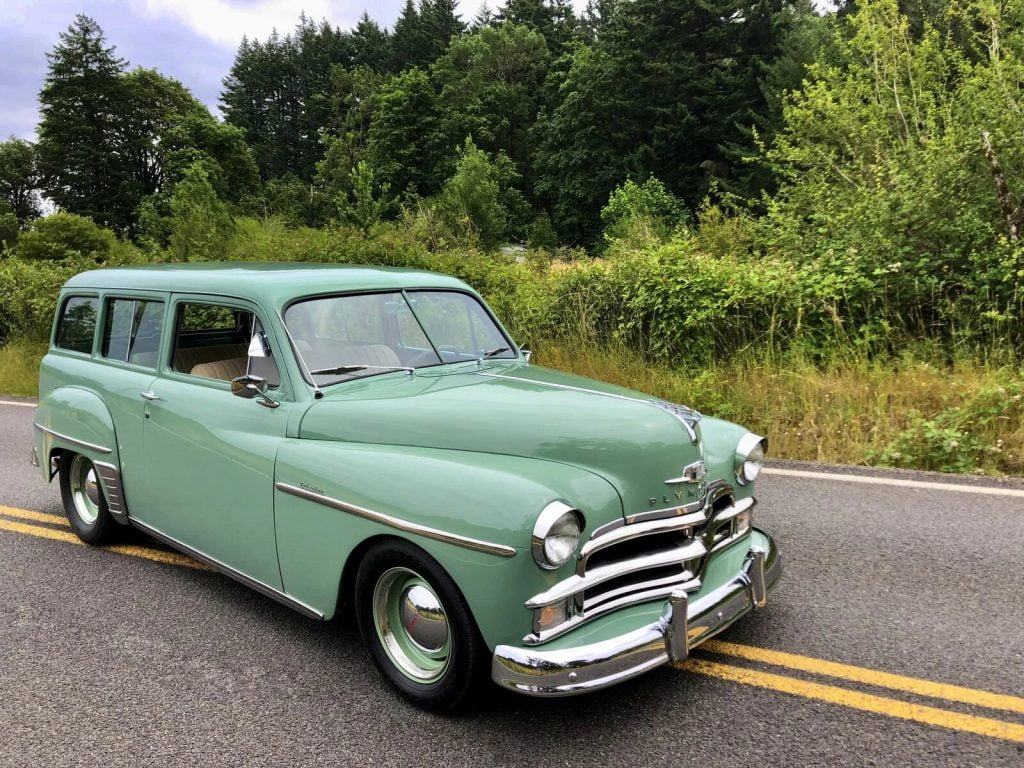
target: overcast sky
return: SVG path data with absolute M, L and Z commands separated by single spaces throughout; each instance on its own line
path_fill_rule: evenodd
M 200 99 L 216 110 L 221 84 L 243 35 L 264 39 L 275 27 L 283 33 L 292 30 L 301 12 L 314 19 L 327 18 L 333 25 L 351 28 L 365 8 L 382 25 L 391 26 L 405 0 L 0 0 L 0 140 L 11 135 L 33 140 L 37 121 L 37 99 L 46 71 L 46 55 L 78 12 L 95 17 L 118 54 L 132 65 L 153 68 L 184 83 Z M 468 22 L 476 14 L 483 0 L 460 0 L 461 17 Z M 493 0 L 487 4 L 493 9 L 498 3 Z

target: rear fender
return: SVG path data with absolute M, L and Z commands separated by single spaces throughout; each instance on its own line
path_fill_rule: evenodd
M 35 412 L 34 428 L 34 447 L 44 479 L 50 482 L 59 470 L 59 458 L 65 451 L 84 455 L 92 461 L 98 472 L 111 515 L 120 523 L 127 524 L 127 512 L 123 497 L 116 437 L 113 420 L 105 404 L 97 394 L 82 388 L 66 386 L 55 389 L 41 398 Z

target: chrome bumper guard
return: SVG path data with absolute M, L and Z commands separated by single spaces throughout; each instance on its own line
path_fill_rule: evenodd
M 502 645 L 496 647 L 492 663 L 492 678 L 498 684 L 524 694 L 536 696 L 568 696 L 587 692 L 615 684 L 667 663 L 677 667 L 687 658 L 689 651 L 726 628 L 743 615 L 765 605 L 767 594 L 781 575 L 782 563 L 773 541 L 769 537 L 769 548 L 751 547 L 740 572 L 726 584 L 695 600 L 690 600 L 688 594 L 681 590 L 671 595 L 660 618 L 656 622 L 615 638 L 583 646 L 550 650 Z

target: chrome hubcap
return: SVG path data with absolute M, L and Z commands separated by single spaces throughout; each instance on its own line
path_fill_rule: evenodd
M 99 517 L 101 494 L 95 469 L 89 459 L 81 455 L 76 455 L 73 460 L 70 471 L 71 487 L 71 493 L 76 515 L 87 525 L 93 525 Z
M 373 599 L 373 616 L 376 630 L 382 645 L 392 662 L 406 676 L 420 683 L 432 682 L 443 676 L 448 666 L 450 654 L 450 631 L 444 607 L 429 583 L 412 570 L 405 568 L 392 568 L 382 574 L 374 588 Z

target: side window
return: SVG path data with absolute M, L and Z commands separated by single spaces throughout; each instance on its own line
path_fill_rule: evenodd
M 62 309 L 58 323 L 55 345 L 59 348 L 87 354 L 92 352 L 94 334 L 99 300 L 93 297 L 71 297 L 66 300 Z
M 271 388 L 279 386 L 280 378 L 271 347 L 261 324 L 252 312 L 228 306 L 195 302 L 178 304 L 171 362 L 171 370 L 205 378 L 228 381 L 248 373 L 264 377 Z
M 164 303 L 159 301 L 124 299 L 107 299 L 107 311 L 101 353 L 103 357 L 136 364 L 152 368 L 156 368 Z

